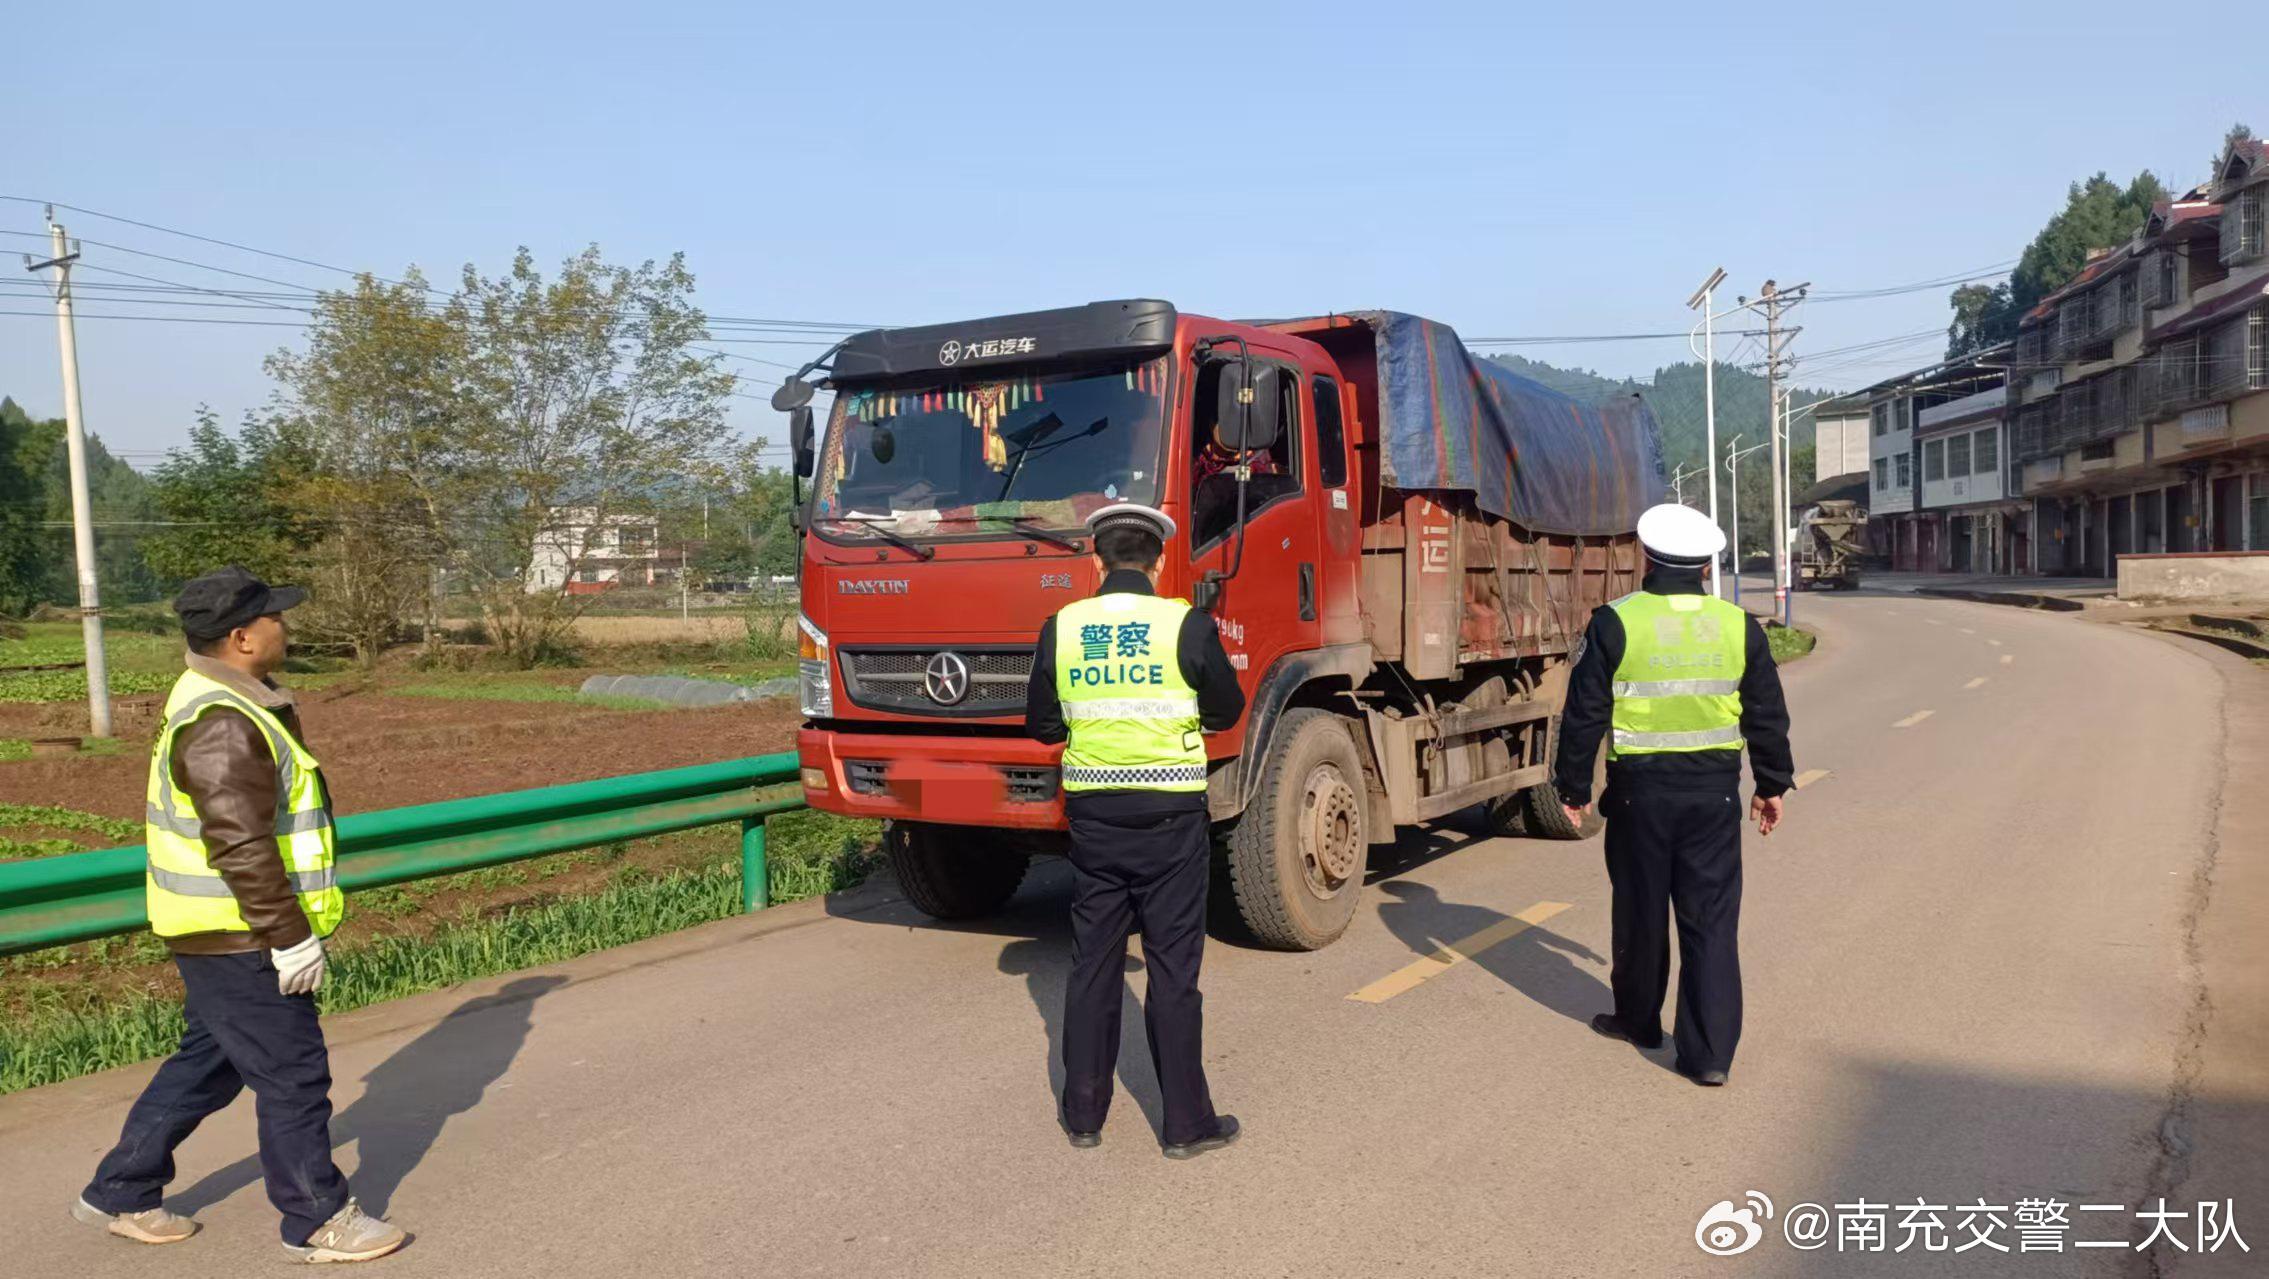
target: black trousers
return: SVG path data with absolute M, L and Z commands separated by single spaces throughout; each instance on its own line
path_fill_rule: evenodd
M 332 1159 L 329 1064 L 313 995 L 281 995 L 275 968 L 265 951 L 239 954 L 174 956 L 186 988 L 186 1030 L 178 1050 L 164 1062 L 129 1112 L 118 1144 L 105 1156 L 82 1196 L 95 1208 L 112 1213 L 139 1212 L 160 1206 L 164 1187 L 175 1177 L 174 1150 L 206 1117 L 224 1108 L 249 1084 L 255 1096 L 260 1158 L 270 1200 L 282 1215 L 282 1241 L 296 1247 L 345 1206 L 350 1191 Z
M 1640 1039 L 1659 1038 L 1670 965 L 1668 916 L 1675 914 L 1681 967 L 1675 1036 L 1679 1069 L 1693 1072 L 1730 1069 L 1742 1024 L 1742 998 L 1737 940 L 1741 887 L 1741 811 L 1738 795 L 1730 790 L 1620 787 L 1612 782 L 1602 802 L 1606 825 L 1606 862 L 1612 886 L 1612 986 L 1617 1019 Z
M 1113 1076 L 1119 1053 L 1126 941 L 1139 921 L 1147 979 L 1144 1015 L 1150 1050 L 1164 1101 L 1163 1140 L 1182 1145 L 1212 1136 L 1216 1120 L 1202 1064 L 1202 1000 L 1197 983 L 1204 948 L 1209 846 L 1208 814 L 1202 807 L 1139 817 L 1096 813 L 1095 806 L 1074 798 L 1069 804 L 1074 891 L 1071 909 L 1075 957 L 1066 989 L 1062 1039 L 1065 1076 L 1062 1118 L 1073 1131 L 1100 1131 L 1113 1096 Z

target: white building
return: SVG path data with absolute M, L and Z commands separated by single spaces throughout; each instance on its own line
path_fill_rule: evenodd
M 1871 464 L 1869 408 L 1865 399 L 1853 398 L 1821 404 L 1814 414 L 1816 451 L 1815 483 L 1869 470 Z
M 571 593 L 594 592 L 620 586 L 654 586 L 659 555 L 658 525 L 652 516 L 623 514 L 600 518 L 593 507 L 556 507 L 550 523 L 535 538 L 526 587 L 531 593 L 564 589 Z

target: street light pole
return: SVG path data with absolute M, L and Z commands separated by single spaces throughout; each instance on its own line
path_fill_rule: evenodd
M 1726 279 L 1726 271 L 1718 267 L 1689 300 L 1688 308 L 1701 310 L 1704 339 L 1703 361 L 1705 374 L 1705 454 L 1704 467 L 1708 475 L 1708 514 L 1714 524 L 1719 518 L 1715 467 L 1710 464 L 1716 455 L 1714 411 L 1714 330 L 1711 302 L 1714 289 Z M 1711 587 L 1713 596 L 1718 595 L 1720 588 L 1713 573 Z

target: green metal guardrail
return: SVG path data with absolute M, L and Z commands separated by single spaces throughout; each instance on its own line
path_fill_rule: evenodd
M 801 790 L 780 791 L 799 780 L 798 757 L 788 753 L 344 816 L 337 823 L 339 881 L 349 892 L 736 820 L 742 823 L 743 909 L 753 911 L 768 904 L 764 824 L 768 815 L 805 808 Z M 0 955 L 104 937 L 145 928 L 145 849 L 138 845 L 0 864 Z

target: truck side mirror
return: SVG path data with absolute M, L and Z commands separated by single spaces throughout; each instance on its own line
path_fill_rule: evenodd
M 1276 443 L 1281 430 L 1280 409 L 1281 369 L 1236 359 L 1226 364 L 1221 372 L 1216 412 L 1226 446 L 1248 452 L 1270 449 Z
M 789 409 L 789 431 L 794 473 L 800 478 L 810 479 L 816 468 L 812 409 L 806 404 Z

